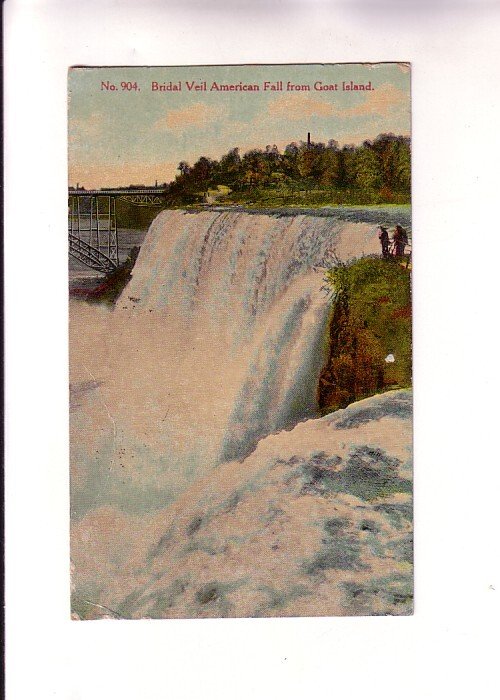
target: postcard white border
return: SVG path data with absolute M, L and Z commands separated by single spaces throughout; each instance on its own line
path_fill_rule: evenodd
M 371 2 L 221 2 L 97 2 L 8 0 L 5 4 L 6 236 L 6 504 L 7 700 L 58 698 L 65 700 L 187 700 L 332 697 L 415 700 L 488 696 L 495 685 L 494 637 L 499 595 L 497 518 L 498 464 L 496 396 L 499 392 L 492 300 L 497 298 L 497 164 L 488 158 L 498 143 L 500 46 L 498 42 L 499 10 L 485 3 L 421 5 Z M 416 612 L 412 618 L 376 618 L 104 622 L 69 622 L 68 534 L 66 264 L 66 74 L 69 65 L 176 65 L 236 63 L 344 62 L 411 61 L 412 69 L 414 174 L 413 185 L 415 374 Z

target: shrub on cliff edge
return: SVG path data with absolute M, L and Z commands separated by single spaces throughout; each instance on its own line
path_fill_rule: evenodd
M 388 389 L 407 387 L 411 385 L 411 272 L 395 260 L 368 257 L 337 266 L 327 271 L 326 280 L 332 291 L 333 306 L 329 325 L 329 349 L 328 358 L 320 377 L 318 393 L 319 407 L 323 413 L 342 408 L 353 402 Z

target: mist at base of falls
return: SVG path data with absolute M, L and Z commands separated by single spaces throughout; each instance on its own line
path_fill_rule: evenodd
M 376 224 L 308 214 L 285 216 L 226 211 L 187 212 L 182 210 L 165 210 L 155 219 L 145 239 L 131 279 L 112 311 L 75 302 L 71 307 L 71 346 L 72 382 L 77 398 L 72 416 L 72 462 L 76 465 L 72 479 L 72 509 L 76 518 L 97 505 L 111 504 L 132 512 L 150 511 L 176 500 L 190 483 L 222 462 L 246 457 L 263 437 L 315 415 L 318 377 L 325 358 L 325 329 L 330 307 L 323 285 L 324 268 L 332 262 L 332 251 L 342 260 L 380 252 Z

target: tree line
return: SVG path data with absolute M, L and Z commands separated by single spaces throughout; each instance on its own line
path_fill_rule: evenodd
M 376 192 L 383 201 L 391 201 L 396 195 L 409 201 L 411 176 L 411 145 L 408 137 L 391 134 L 381 134 L 372 141 L 366 140 L 360 145 L 346 145 L 342 147 L 333 138 L 327 142 L 291 142 L 281 153 L 276 145 L 268 145 L 263 149 L 252 149 L 241 155 L 239 148 L 231 148 L 219 161 L 202 156 L 192 166 L 184 160 L 177 165 L 179 173 L 167 187 L 169 200 L 184 203 L 197 200 L 210 189 L 216 189 L 221 186 L 227 187 L 235 194 L 245 195 L 255 191 L 272 190 L 280 191 L 307 190 L 343 190 L 355 192 L 362 198 Z

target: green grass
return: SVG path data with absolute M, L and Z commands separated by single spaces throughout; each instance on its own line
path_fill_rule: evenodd
M 282 207 L 293 206 L 312 208 L 330 206 L 357 206 L 361 207 L 383 205 L 402 205 L 410 203 L 410 192 L 388 192 L 384 190 L 373 190 L 350 188 L 341 188 L 281 187 L 254 187 L 231 191 L 229 187 L 219 185 L 216 189 L 212 188 L 208 189 L 209 194 L 216 198 L 217 204 L 224 205 L 236 204 L 250 208 Z M 169 202 L 169 208 L 202 205 L 204 200 L 204 192 L 200 192 L 181 195 Z
M 255 188 L 250 191 L 246 190 L 231 193 L 223 201 L 252 206 L 304 206 L 313 207 L 336 206 L 365 206 L 385 204 L 406 204 L 410 202 L 410 197 L 408 193 L 393 193 L 389 196 L 382 192 L 376 190 L 336 189 L 305 189 L 301 190 L 281 188 Z

